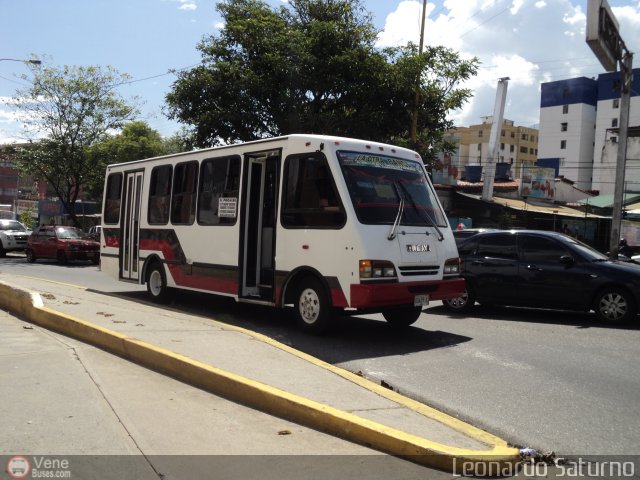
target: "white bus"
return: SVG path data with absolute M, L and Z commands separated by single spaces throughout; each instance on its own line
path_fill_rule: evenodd
M 306 331 L 319 332 L 325 329 L 339 311 L 349 314 L 381 312 L 389 324 L 402 327 L 414 323 L 429 301 L 460 297 L 464 292 L 464 280 L 459 277 L 459 258 L 452 232 L 418 153 L 406 149 L 370 141 L 315 135 L 293 135 L 112 165 L 106 172 L 101 239 L 101 268 L 119 280 L 146 284 L 149 295 L 158 302 L 166 301 L 176 288 L 230 296 L 239 301 L 283 307 L 293 305 L 297 323 Z

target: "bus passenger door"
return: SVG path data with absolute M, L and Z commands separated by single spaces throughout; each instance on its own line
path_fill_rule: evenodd
M 124 211 L 121 238 L 120 266 L 121 278 L 125 280 L 139 280 L 139 224 L 143 174 L 142 170 L 137 172 L 129 172 L 125 174 L 124 193 L 124 200 L 123 205 Z
M 240 296 L 268 302 L 274 301 L 275 264 L 275 229 L 277 190 L 277 174 L 280 154 L 279 150 L 246 155 L 246 183 L 241 241 L 242 261 L 242 282 Z

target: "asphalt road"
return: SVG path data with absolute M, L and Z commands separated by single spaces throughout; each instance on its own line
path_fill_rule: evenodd
M 640 373 L 636 367 L 640 354 L 640 328 L 611 328 L 597 323 L 593 315 L 516 309 L 478 309 L 466 317 L 450 316 L 439 304 L 429 307 L 414 326 L 402 332 L 391 332 L 380 317 L 344 318 L 326 337 L 312 337 L 298 332 L 286 312 L 236 303 L 228 299 L 207 295 L 182 293 L 171 306 L 257 331 L 324 360 L 388 384 L 405 395 L 418 399 L 499 435 L 517 445 L 555 452 L 562 456 L 607 455 L 634 455 L 640 453 Z M 114 282 L 92 265 L 59 266 L 55 262 L 30 265 L 17 256 L 0 259 L 0 270 L 85 285 L 97 290 L 120 291 L 137 301 L 147 301 L 141 287 Z

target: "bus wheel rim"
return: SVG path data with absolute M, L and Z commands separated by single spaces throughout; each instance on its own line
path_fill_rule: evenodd
M 312 324 L 316 322 L 320 314 L 320 301 L 317 293 L 315 290 L 307 288 L 300 294 L 299 308 L 300 314 L 305 323 Z
M 160 295 L 162 288 L 162 278 L 160 274 L 156 269 L 151 274 L 149 280 L 149 284 L 151 292 L 154 296 Z

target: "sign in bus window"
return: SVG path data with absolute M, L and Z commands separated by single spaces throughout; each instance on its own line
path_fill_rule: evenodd
M 239 156 L 232 156 L 205 160 L 201 165 L 197 215 L 198 223 L 202 225 L 232 225 L 236 224 L 240 177 L 240 171 L 241 161 Z

